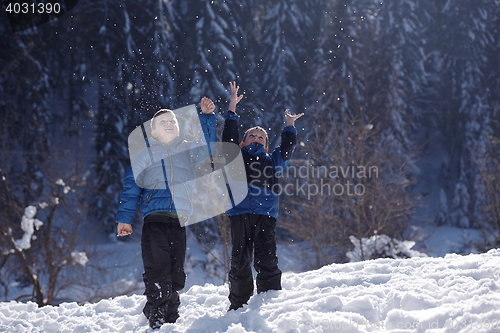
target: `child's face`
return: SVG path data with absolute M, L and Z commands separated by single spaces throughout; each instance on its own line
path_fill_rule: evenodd
M 243 142 L 243 147 L 247 146 L 250 144 L 254 143 L 258 143 L 262 144 L 265 148 L 267 148 L 266 143 L 266 133 L 259 129 L 251 129 L 247 134 L 244 141 Z
M 169 143 L 176 138 L 179 134 L 179 128 L 177 120 L 174 114 L 167 112 L 156 117 L 154 121 L 154 128 L 152 132 L 152 136 L 161 142 L 165 144 Z

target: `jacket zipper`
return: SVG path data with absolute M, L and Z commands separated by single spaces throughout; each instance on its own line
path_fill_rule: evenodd
M 190 205 L 193 209 L 193 205 L 190 194 L 189 193 L 188 189 L 186 185 L 186 183 L 183 183 L 184 186 L 187 193 L 188 198 L 190 203 Z
M 155 183 L 155 184 L 151 192 L 149 193 L 151 194 L 148 194 L 146 205 L 148 205 L 151 198 L 157 186 L 158 182 L 158 179 Z
M 171 200 L 170 204 L 169 211 L 172 212 L 172 206 L 174 199 L 174 192 L 173 173 L 173 167 L 172 158 L 171 154 L 170 147 L 167 147 L 169 156 L 171 176 L 170 179 Z

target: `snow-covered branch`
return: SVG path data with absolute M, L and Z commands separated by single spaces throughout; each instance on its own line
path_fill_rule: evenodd
M 349 238 L 355 247 L 353 250 L 347 252 L 346 255 L 350 262 L 355 262 L 383 257 L 388 258 L 401 258 L 424 257 L 429 257 L 425 254 L 411 249 L 415 244 L 415 242 L 406 240 L 400 241 L 396 239 L 392 239 L 386 235 L 374 235 L 369 238 L 362 238 L 361 241 L 356 237 L 351 235 Z

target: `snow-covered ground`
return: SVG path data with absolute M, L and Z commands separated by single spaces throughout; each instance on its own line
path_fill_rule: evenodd
M 301 273 L 285 273 L 282 279 L 283 289 L 253 296 L 248 305 L 242 309 L 228 313 L 228 285 L 215 286 L 211 284 L 195 285 L 181 295 L 180 318 L 176 324 L 164 324 L 159 332 L 379 332 L 383 331 L 402 332 L 498 332 L 500 328 L 500 250 L 492 250 L 487 253 L 462 256 L 451 254 L 438 258 L 382 259 L 354 263 L 329 265 L 318 270 Z M 146 298 L 140 295 L 118 297 L 80 306 L 75 303 L 64 303 L 57 307 L 51 306 L 39 308 L 33 303 L 0 302 L 0 332 L 152 332 L 141 311 Z

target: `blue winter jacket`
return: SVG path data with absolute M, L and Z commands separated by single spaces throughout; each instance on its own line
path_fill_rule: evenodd
M 226 212 L 228 216 L 237 215 L 248 213 L 271 216 L 278 219 L 278 200 L 281 190 L 278 184 L 280 174 L 288 163 L 291 158 L 296 145 L 296 138 L 297 132 L 295 127 L 288 126 L 283 129 L 281 136 L 281 145 L 274 149 L 273 153 L 266 153 L 263 145 L 254 143 L 242 148 L 241 151 L 245 167 L 248 189 L 248 193 L 244 200 Z M 237 143 L 239 142 L 238 124 L 239 116 L 232 112 L 227 112 L 223 130 L 222 141 Z
M 143 219 L 151 213 L 160 212 L 173 212 L 185 214 L 188 219 L 193 211 L 192 199 L 196 166 L 209 157 L 209 150 L 208 146 L 197 141 L 186 141 L 181 135 L 167 145 L 163 144 L 152 139 L 149 140 L 149 148 L 143 148 L 133 158 L 132 162 L 125 175 L 120 201 L 116 218 L 117 223 L 123 223 L 132 224 L 135 213 L 139 205 Z M 216 114 L 199 114 L 200 122 L 207 142 L 216 142 Z

